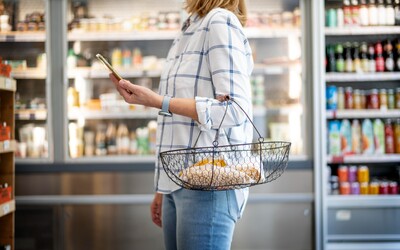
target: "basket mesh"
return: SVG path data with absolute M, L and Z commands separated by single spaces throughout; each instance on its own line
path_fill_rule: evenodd
M 160 153 L 161 160 L 164 168 L 170 179 L 180 186 L 188 189 L 203 190 L 219 190 L 236 189 L 264 183 L 270 182 L 276 179 L 283 173 L 287 166 L 290 148 L 290 142 L 262 142 L 236 145 L 232 145 L 184 149 L 168 151 Z

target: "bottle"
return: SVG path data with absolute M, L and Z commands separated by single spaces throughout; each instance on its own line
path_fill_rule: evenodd
M 388 154 L 394 154 L 395 152 L 395 147 L 394 142 L 395 144 L 394 133 L 391 119 L 386 119 L 385 124 L 385 153 Z
M 341 151 L 342 155 L 344 155 L 351 154 L 352 150 L 352 133 L 351 135 L 352 129 L 351 124 L 349 120 L 348 119 L 344 119 L 341 124 L 340 129 L 340 134 L 341 140 L 340 138 L 341 146 Z
M 378 25 L 378 11 L 375 0 L 369 0 L 368 10 L 369 18 L 368 17 L 370 26 L 374 26 Z
M 339 110 L 341 110 L 345 109 L 345 99 L 344 88 L 342 87 L 338 87 L 337 92 L 337 109 Z
M 362 72 L 360 56 L 359 49 L 359 43 L 355 42 L 352 47 L 353 47 L 353 51 L 352 55 L 353 61 L 353 72 L 359 73 Z
M 361 126 L 362 132 L 362 152 L 365 154 L 373 154 L 374 150 L 375 152 L 374 146 L 374 142 L 373 125 L 370 119 L 364 119 Z
M 384 51 L 385 67 L 385 71 L 390 72 L 394 71 L 395 65 L 394 61 L 393 48 L 391 41 L 387 40 L 384 46 Z
M 353 61 L 351 53 L 351 43 L 347 42 L 344 46 L 345 62 L 345 72 L 351 73 L 352 71 L 353 73 Z
M 396 88 L 396 94 L 395 98 L 396 102 L 395 108 L 398 109 L 400 109 L 400 88 Z
M 129 135 L 129 131 L 127 127 L 124 123 L 120 123 L 118 126 L 117 131 L 117 138 L 116 143 L 117 149 L 117 153 L 121 155 L 122 154 L 124 154 L 125 155 L 129 153 L 130 141 Z
M 355 154 L 361 154 L 362 150 L 361 143 L 361 128 L 359 120 L 355 119 L 352 122 L 351 130 L 352 138 L 352 152 Z
M 326 46 L 327 50 L 326 52 L 327 60 L 327 65 L 326 72 L 335 72 L 336 66 L 335 56 L 334 51 L 334 47 L 332 45 L 328 45 Z
M 329 150 L 328 150 L 330 155 L 336 156 L 341 154 L 341 140 L 340 142 L 341 137 L 340 132 L 340 121 L 336 120 L 332 121 L 329 121 L 328 126 L 328 138 Z
M 388 109 L 395 109 L 395 100 L 394 89 L 388 89 L 387 92 L 387 103 Z
M 343 50 L 343 46 L 341 44 L 337 44 L 335 47 L 336 66 L 336 72 L 344 72 L 344 64 Z
M 156 150 L 156 140 L 157 122 L 155 121 L 151 121 L 148 123 L 149 139 L 149 148 L 150 154 L 155 154 Z
M 395 152 L 398 154 L 400 154 L 400 118 L 397 118 L 394 127 L 394 131 L 395 147 Z
M 361 91 L 358 89 L 354 89 L 353 94 L 353 109 L 362 109 L 361 95 Z
M 120 68 L 122 65 L 122 53 L 121 49 L 117 48 L 115 48 L 114 50 L 113 48 L 111 62 L 112 66 L 116 68 Z
M 358 0 L 351 0 L 351 9 L 352 21 L 352 25 L 355 26 L 361 25 L 360 24 L 360 16 L 359 9 L 360 7 L 358 3 Z
M 387 110 L 388 106 L 387 97 L 387 93 L 386 89 L 380 89 L 379 94 L 379 103 L 380 101 L 379 108 L 382 110 Z
M 368 72 L 369 70 L 369 61 L 367 53 L 368 53 L 368 46 L 366 42 L 362 42 L 360 48 L 360 52 L 361 68 L 362 72 Z
M 393 1 L 391 0 L 386 0 L 386 25 L 394 26 L 395 24 L 395 10 L 393 5 Z
M 143 60 L 141 50 L 139 48 L 135 48 L 133 51 L 132 55 L 133 57 L 132 59 L 133 67 L 137 69 L 141 69 L 142 67 Z
M 384 0 L 378 0 L 377 10 L 378 14 L 378 25 L 384 26 L 385 24 L 386 26 L 386 8 L 384 2 Z
M 381 119 L 375 119 L 373 123 L 374 139 L 375 153 L 378 154 L 384 154 L 385 152 L 385 128 L 383 123 Z
M 344 26 L 351 26 L 353 24 L 352 21 L 352 9 L 350 5 L 350 0 L 344 0 L 343 3 L 344 22 Z
M 369 24 L 369 18 L 368 11 L 367 0 L 360 0 L 359 17 L 360 25 L 363 26 L 368 26 Z
M 95 154 L 98 156 L 102 156 L 107 154 L 106 139 L 106 134 L 105 132 L 106 128 L 104 124 L 99 124 L 97 127 L 96 136 L 95 140 L 96 144 Z
M 400 39 L 397 39 L 395 44 L 396 48 L 395 46 L 396 56 L 395 65 L 396 71 L 400 71 Z
M 353 91 L 352 87 L 349 86 L 345 88 L 345 109 L 353 109 L 354 104 L 353 95 Z
M 395 18 L 395 25 L 398 25 L 396 26 L 400 25 L 400 0 L 395 0 L 394 12 Z
M 369 45 L 368 50 L 369 68 L 368 72 L 376 72 L 376 68 L 375 53 L 375 49 L 373 45 L 371 45 L 373 44 Z
M 383 72 L 385 69 L 385 62 L 384 58 L 382 54 L 383 50 L 382 45 L 379 41 L 375 46 L 375 50 L 376 56 L 375 60 L 376 64 L 376 72 Z
M 339 27 L 340 28 L 344 26 L 344 13 L 342 8 L 337 8 L 336 11 L 337 18 L 336 16 L 337 27 Z
M 130 141 L 129 152 L 131 154 L 137 154 L 138 146 L 137 139 L 135 131 L 131 131 L 129 137 Z
M 68 69 L 74 69 L 77 65 L 77 58 L 75 54 L 73 49 L 69 49 L 68 52 L 67 61 L 67 65 Z
M 122 67 L 127 68 L 131 68 L 132 66 L 132 59 L 131 50 L 129 49 L 124 49 L 122 52 Z
M 117 154 L 116 134 L 116 127 L 113 123 L 109 123 L 106 133 L 106 142 L 107 152 L 109 155 L 113 155 Z

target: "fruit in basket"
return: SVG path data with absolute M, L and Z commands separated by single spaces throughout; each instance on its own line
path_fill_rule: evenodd
M 220 158 L 205 158 L 200 161 L 195 163 L 193 166 L 200 166 L 210 164 L 219 167 L 225 167 L 227 164 L 224 159 Z
M 263 177 L 264 176 L 260 175 L 259 167 L 255 167 L 253 164 L 243 163 L 240 164 L 240 163 L 232 167 L 234 168 L 234 169 L 244 173 L 257 183 L 263 181 Z

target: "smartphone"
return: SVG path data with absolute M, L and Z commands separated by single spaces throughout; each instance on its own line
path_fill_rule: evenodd
M 96 56 L 110 71 L 117 79 L 119 82 L 122 78 L 110 64 L 101 54 L 96 54 Z

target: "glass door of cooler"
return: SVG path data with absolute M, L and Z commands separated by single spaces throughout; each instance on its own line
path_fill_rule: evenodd
M 181 26 L 182 2 L 177 0 L 171 1 L 97 1 L 93 0 L 83 1 L 73 1 L 68 1 L 68 51 L 67 57 L 68 79 L 67 102 L 68 126 L 67 130 L 68 138 L 68 160 L 74 162 L 109 162 L 154 163 L 156 120 L 158 111 L 138 105 L 128 105 L 121 97 L 108 77 L 108 72 L 95 55 L 102 54 L 120 74 L 124 78 L 136 84 L 142 85 L 157 91 L 162 68 L 169 49 Z
M 17 85 L 15 109 L 15 136 L 18 143 L 16 158 L 16 163 L 34 163 L 47 162 L 51 161 L 51 147 L 49 143 L 49 137 L 51 139 L 48 121 L 49 86 L 48 79 L 46 57 L 46 25 L 45 20 L 46 0 L 10 0 L 8 1 L 0 1 L 0 56 L 5 63 L 11 65 L 11 77 L 17 80 Z

